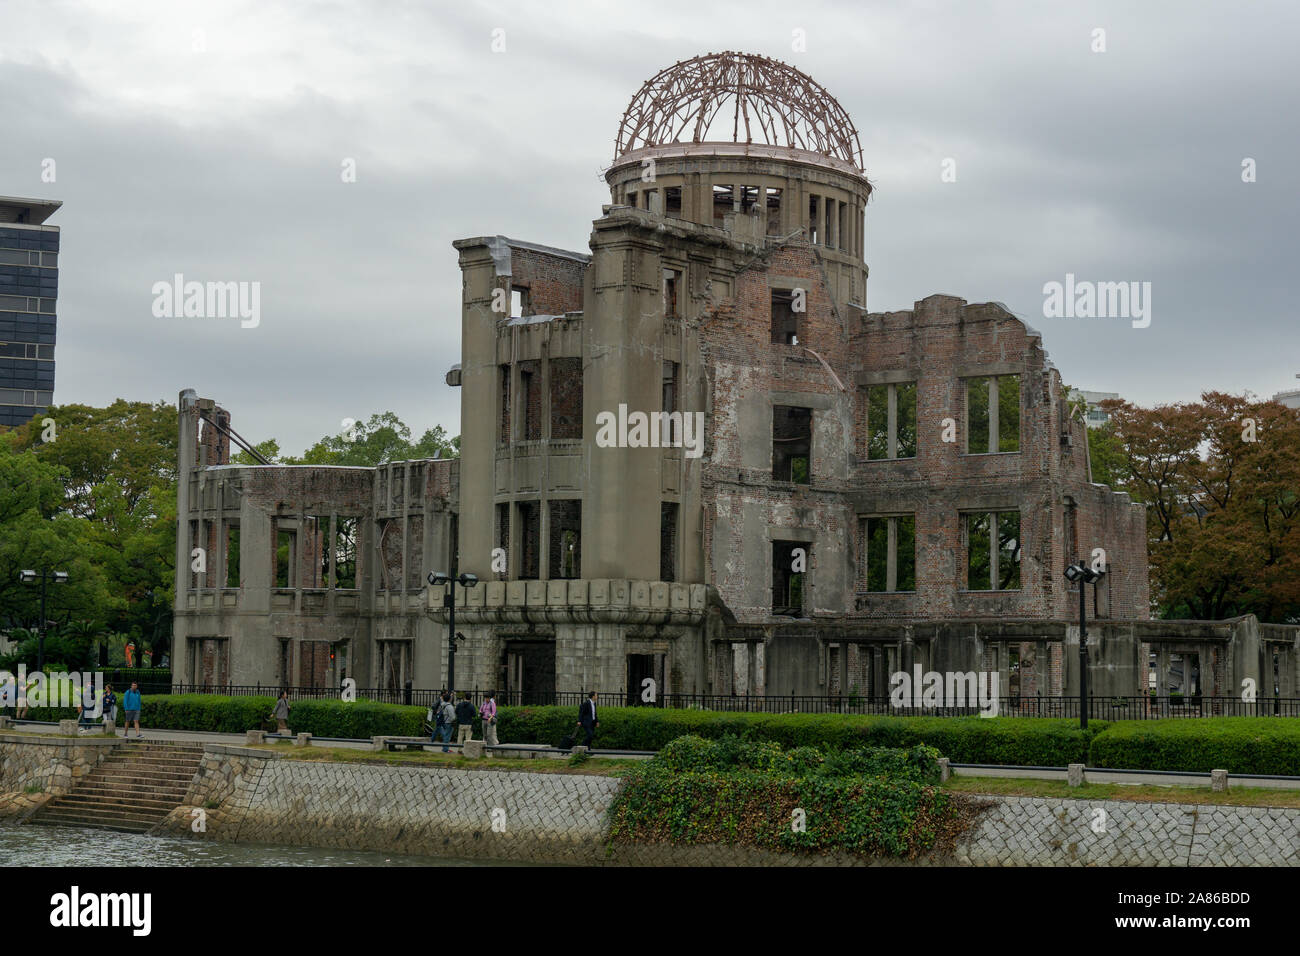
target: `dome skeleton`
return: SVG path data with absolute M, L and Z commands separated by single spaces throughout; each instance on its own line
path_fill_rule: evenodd
M 761 55 L 726 52 L 681 61 L 650 78 L 632 99 L 622 119 L 616 140 L 615 159 L 634 150 L 681 143 L 681 136 L 689 130 L 692 144 L 713 141 L 704 139 L 729 99 L 734 99 L 731 143 L 754 143 L 755 127 L 765 145 L 801 149 L 840 160 L 862 170 L 862 148 L 854 125 L 842 106 L 811 77 L 784 63 Z

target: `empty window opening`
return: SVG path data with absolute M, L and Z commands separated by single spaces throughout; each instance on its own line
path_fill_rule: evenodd
M 983 376 L 966 379 L 967 428 L 967 453 L 974 454 L 994 452 L 1016 452 L 1020 450 L 1020 375 L 999 376 Z
M 744 213 L 751 213 L 757 209 L 761 209 L 760 204 L 761 189 L 757 186 L 746 185 L 741 187 L 741 211 Z
M 530 314 L 529 305 L 529 291 L 526 287 L 518 286 L 511 286 L 511 293 L 510 317 L 517 318 Z
M 901 515 L 864 518 L 862 522 L 864 545 L 861 551 L 865 559 L 862 578 L 863 587 L 870 592 L 915 591 L 915 515 Z
M 802 306 L 805 301 L 805 295 L 796 296 L 795 289 L 773 289 L 770 296 L 771 308 L 771 342 L 775 344 L 798 345 L 801 340 L 800 320 L 802 313 L 796 310 L 797 305 Z
M 664 192 L 665 196 L 665 215 L 677 218 L 680 218 L 682 209 L 682 192 L 681 187 L 666 187 Z
M 347 517 L 339 516 L 335 523 L 335 587 L 342 589 L 355 589 L 357 585 L 357 544 L 359 521 L 356 517 Z
M 808 217 L 809 229 L 808 239 L 810 243 L 816 244 L 819 240 L 819 197 L 813 194 L 809 199 Z
M 682 274 L 681 270 L 663 269 L 662 272 L 664 316 L 668 318 L 681 318 L 680 303 L 680 292 L 682 284 Z
M 966 589 L 971 590 L 1015 590 L 1020 588 L 1020 563 L 1021 559 L 1020 516 L 1019 511 L 968 513 L 964 515 L 966 559 Z
M 1201 694 L 1200 682 L 1199 655 L 1195 653 L 1179 652 L 1169 654 L 1169 666 L 1167 674 L 1167 689 L 1170 697 L 1195 697 Z
M 509 364 L 499 365 L 500 385 L 499 395 L 500 399 L 500 407 L 498 439 L 500 443 L 508 443 L 511 438 L 510 430 L 511 416 L 511 380 L 512 370 Z
M 581 556 L 580 549 L 581 527 L 581 500 L 561 500 L 549 502 L 550 529 L 549 578 L 577 579 L 581 577 Z
M 916 382 L 906 382 L 871 386 L 867 390 L 867 458 L 872 460 L 915 457 L 917 435 Z
M 507 555 L 506 571 L 495 571 L 503 579 L 507 578 L 510 570 L 508 560 L 510 545 L 510 506 L 506 503 L 500 503 L 495 506 L 495 532 L 496 547 Z M 501 567 L 496 561 L 494 556 L 494 566 Z
M 627 204 L 635 209 L 638 205 L 638 194 L 634 191 L 627 192 Z
M 520 391 L 524 403 L 523 412 L 523 441 L 537 440 L 541 439 L 542 401 L 539 363 L 536 359 L 519 363 L 520 371 Z
M 660 580 L 670 582 L 677 581 L 677 562 L 678 504 L 671 502 L 661 502 L 661 539 L 660 562 Z
M 836 204 L 834 200 L 826 199 L 823 204 L 824 210 L 824 222 L 823 239 L 825 246 L 831 247 L 834 241 L 834 235 L 832 227 L 833 223 L 833 209 Z
M 773 479 L 809 485 L 811 469 L 812 409 L 787 406 L 773 406 Z
M 713 217 L 715 224 L 722 224 L 725 216 L 733 211 L 733 188 L 729 185 L 714 185 L 712 189 L 713 201 Z
M 804 617 L 804 597 L 806 572 L 811 566 L 811 544 L 804 542 L 773 541 L 773 593 L 772 614 L 780 616 Z
M 583 432 L 583 366 L 581 357 L 551 358 L 549 370 L 550 396 L 550 439 L 581 440 Z
M 240 528 L 238 522 L 227 522 L 226 529 L 225 554 L 225 563 L 226 577 L 225 588 L 240 588 Z
M 517 504 L 520 533 L 520 563 L 518 579 L 535 580 L 540 578 L 540 507 L 538 502 L 521 502 Z
M 767 187 L 766 192 L 766 206 L 767 216 L 766 235 L 771 236 L 780 236 L 782 227 L 781 220 L 781 204 L 782 192 L 780 188 Z
M 296 570 L 297 558 L 297 536 L 294 530 L 284 530 L 277 527 L 276 540 L 275 588 L 294 588 L 299 586 Z
M 662 214 L 661 197 L 658 189 L 644 190 L 645 209 L 651 213 L 657 215 Z
M 665 360 L 662 364 L 661 402 L 662 411 L 671 413 L 679 410 L 679 363 Z

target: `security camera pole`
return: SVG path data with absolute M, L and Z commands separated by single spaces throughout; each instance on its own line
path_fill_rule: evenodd
M 1105 571 L 1095 571 L 1081 561 L 1067 567 L 1064 573 L 1067 580 L 1078 585 L 1079 593 L 1079 639 L 1080 673 L 1079 689 L 1080 695 L 1080 729 L 1086 729 L 1088 724 L 1088 673 L 1089 663 L 1087 645 L 1086 616 L 1086 584 L 1099 580 Z
M 67 572 L 43 569 L 39 573 L 34 570 L 20 570 L 19 577 L 22 584 L 31 585 L 39 581 L 41 588 L 41 599 L 40 622 L 38 630 L 38 648 L 37 671 L 43 671 L 44 645 L 47 625 L 46 618 L 47 583 L 51 581 L 60 584 L 66 584 L 70 578 Z
M 427 578 L 429 585 L 446 587 L 443 598 L 444 607 L 448 608 L 448 654 L 447 691 L 454 694 L 455 690 L 454 660 L 455 656 L 457 635 L 455 628 L 455 584 L 458 583 L 467 588 L 475 586 L 478 580 L 475 574 L 463 573 L 457 577 L 453 568 L 452 576 L 442 572 L 430 572 Z

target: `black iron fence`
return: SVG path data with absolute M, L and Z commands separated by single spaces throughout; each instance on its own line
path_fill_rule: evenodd
M 666 694 L 644 701 L 640 691 L 598 692 L 597 706 L 637 706 L 733 712 L 778 713 L 834 713 L 872 715 L 970 716 L 984 714 L 1003 716 L 1061 718 L 1079 718 L 1081 701 L 1076 697 L 1004 696 L 981 703 L 971 702 L 955 705 L 942 702 L 898 705 L 889 697 L 785 695 L 732 695 Z M 1118 720 L 1226 716 L 1269 716 L 1300 717 L 1300 698 L 1260 698 L 1250 702 L 1237 697 L 1186 696 L 1091 697 L 1088 701 L 1089 719 Z M 287 689 L 290 699 L 342 699 L 343 689 L 330 687 L 282 687 L 278 685 L 180 685 L 171 687 L 173 693 L 198 693 L 232 696 L 275 696 Z M 498 706 L 566 706 L 577 708 L 588 696 L 582 692 L 536 692 L 498 691 L 495 695 Z M 355 699 L 429 707 L 443 693 L 436 689 L 401 688 L 355 688 Z M 477 689 L 467 692 L 476 704 L 484 699 L 487 691 Z

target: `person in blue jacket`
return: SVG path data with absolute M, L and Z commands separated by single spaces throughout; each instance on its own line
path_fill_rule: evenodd
M 134 720 L 137 737 L 142 737 L 139 720 L 141 708 L 141 696 L 136 682 L 132 682 L 130 688 L 123 694 L 124 726 L 124 736 L 129 738 L 131 724 Z

